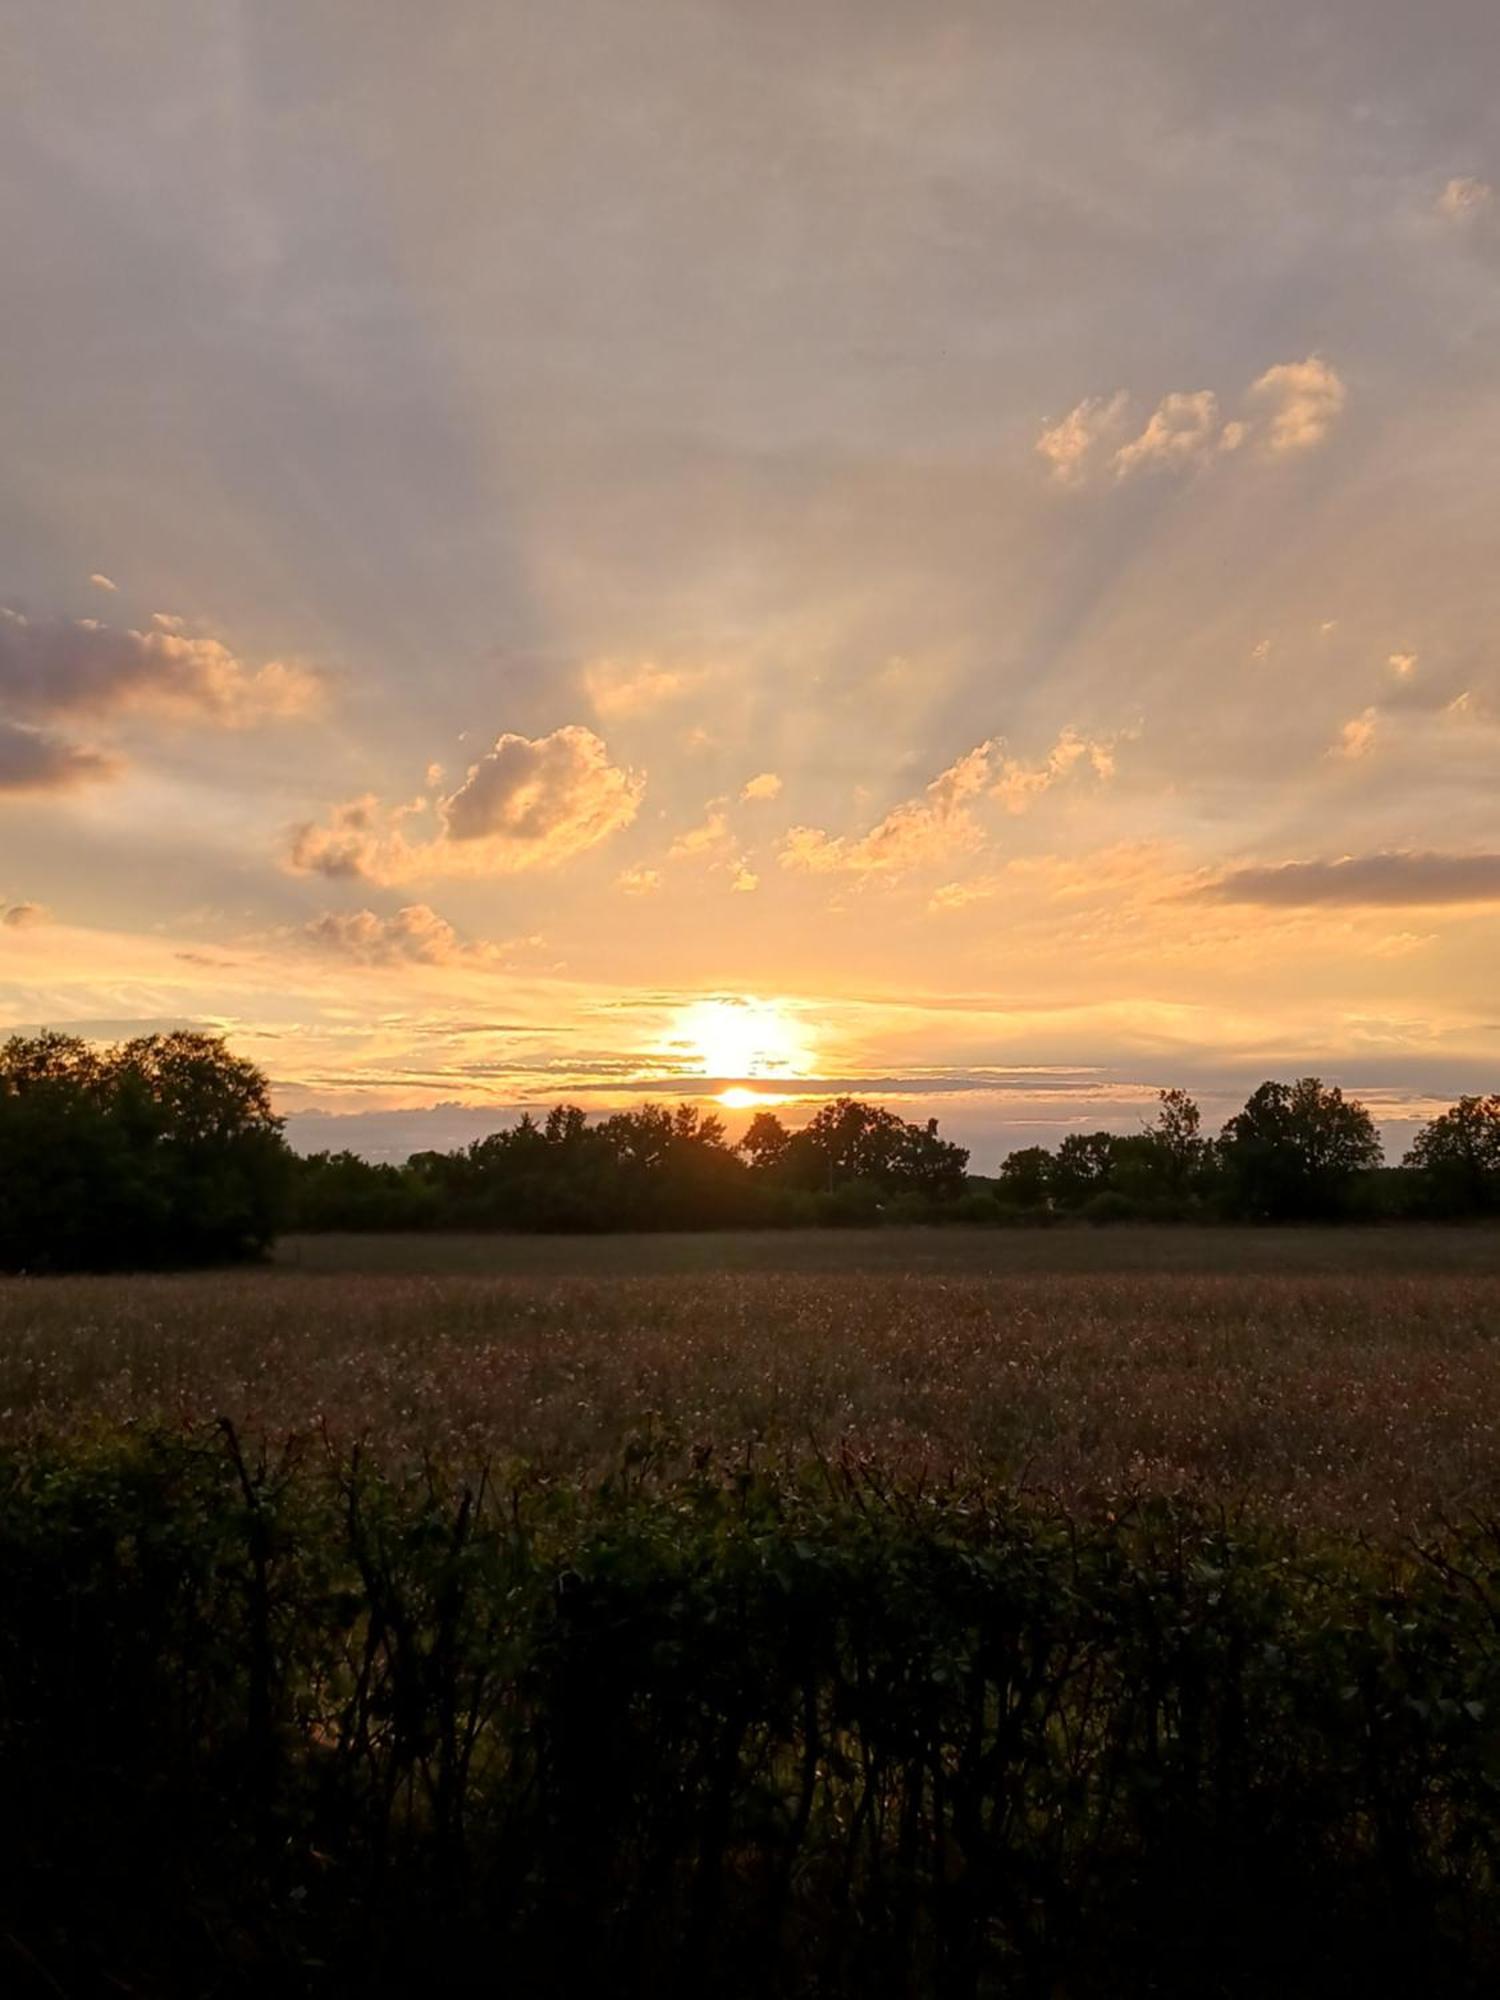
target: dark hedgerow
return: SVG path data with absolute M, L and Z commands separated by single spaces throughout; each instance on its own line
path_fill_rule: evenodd
M 160 1994 L 489 1990 L 523 1994 L 1047 1995 L 1480 1992 L 1500 1974 L 1500 1905 L 1492 1863 L 1500 1817 L 1500 1531 L 1480 1524 L 1405 1559 L 1305 1540 L 1175 1505 L 1069 1520 L 992 1493 L 887 1486 L 874 1469 L 847 1464 L 774 1477 L 664 1471 L 642 1444 L 596 1489 L 385 1472 L 310 1444 L 249 1456 L 229 1429 L 11 1450 L 0 1465 L 0 1963 L 23 1990 Z

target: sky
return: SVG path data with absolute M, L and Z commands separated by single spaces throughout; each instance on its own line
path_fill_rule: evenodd
M 941 1121 L 986 1170 L 1010 1147 L 1143 1122 L 1159 1087 L 1189 1087 L 1216 1124 L 1264 1077 L 1323 1073 L 1369 1103 L 1392 1151 L 1454 1095 L 1500 1087 L 1500 21 L 1493 0 L 756 0 L 245 0 L 13 0 L 0 27 L 0 1026 L 102 1037 L 206 1026 L 267 1069 L 294 1142 L 389 1156 L 468 1140 L 531 1105 L 721 1099 L 733 1124 L 766 1099 L 794 1119 L 844 1089 Z

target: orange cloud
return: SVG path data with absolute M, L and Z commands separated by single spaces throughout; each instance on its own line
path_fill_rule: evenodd
M 1102 781 L 1114 773 L 1112 743 L 1087 738 L 1070 728 L 1063 731 L 1046 757 L 1034 765 L 1002 754 L 1002 739 L 988 739 L 954 763 L 927 787 L 922 797 L 902 803 L 862 837 L 832 836 L 822 829 L 805 826 L 792 827 L 780 845 L 781 866 L 800 872 L 896 876 L 976 850 L 984 844 L 985 834 L 972 809 L 984 798 L 995 800 L 1013 815 L 1026 812 L 1039 796 L 1085 767 Z
M 501 874 L 557 865 L 606 839 L 635 818 L 645 779 L 611 763 L 605 744 L 587 728 L 570 724 L 535 740 L 507 732 L 470 767 L 461 786 L 437 802 L 420 799 L 389 809 L 371 794 L 335 807 L 325 823 L 306 823 L 295 831 L 289 859 L 294 870 L 391 884 L 428 876 Z M 439 831 L 428 839 L 411 840 L 405 823 L 431 809 L 436 811 Z
M 603 660 L 591 664 L 584 672 L 584 688 L 597 714 L 606 721 L 637 716 L 683 697 L 702 682 L 703 671 L 664 667 L 650 661 L 630 662 Z

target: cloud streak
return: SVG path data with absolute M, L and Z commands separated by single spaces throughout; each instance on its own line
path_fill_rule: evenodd
M 1381 907 L 1500 904 L 1500 853 L 1455 854 L 1398 850 L 1364 855 L 1237 869 L 1192 892 L 1193 899 L 1281 907 L 1330 905 Z

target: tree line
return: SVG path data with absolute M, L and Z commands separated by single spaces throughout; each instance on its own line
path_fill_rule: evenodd
M 1161 1091 L 1154 1116 L 1136 1133 L 1072 1133 L 1055 1146 L 1014 1150 L 990 1177 L 971 1172 L 969 1150 L 942 1137 L 936 1119 L 911 1122 L 880 1106 L 841 1096 L 795 1130 L 764 1109 L 736 1143 L 719 1117 L 691 1105 L 646 1105 L 596 1118 L 566 1103 L 452 1151 L 417 1151 L 402 1165 L 370 1162 L 349 1151 L 297 1155 L 286 1144 L 264 1074 L 212 1035 L 190 1032 L 141 1037 L 110 1048 L 51 1031 L 0 1046 L 0 1268 L 13 1271 L 168 1266 L 259 1257 L 281 1230 L 636 1230 L 935 1222 L 999 1225 L 1143 1221 L 1316 1222 L 1470 1218 L 1500 1214 L 1500 1094 L 1464 1097 L 1422 1129 L 1399 1167 L 1386 1167 L 1374 1121 L 1365 1106 L 1316 1077 L 1263 1083 L 1215 1136 L 1204 1131 L 1199 1106 L 1182 1090 Z

